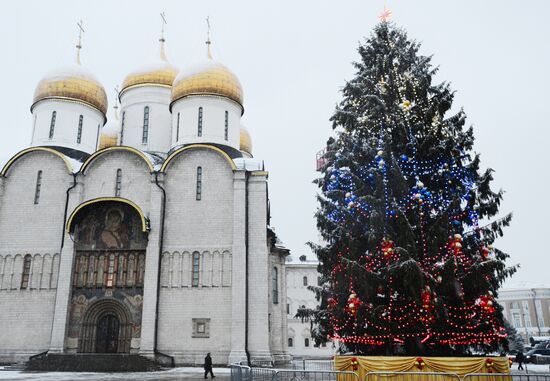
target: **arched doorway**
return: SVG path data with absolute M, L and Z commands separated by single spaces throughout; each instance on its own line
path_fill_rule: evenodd
M 107 313 L 99 318 L 96 330 L 96 353 L 117 353 L 118 346 L 118 342 L 119 330 L 120 323 L 116 315 L 111 313 Z
M 111 298 L 106 298 L 95 302 L 91 304 L 84 314 L 82 327 L 80 331 L 79 344 L 78 352 L 86 353 L 129 353 L 132 334 L 132 327 L 130 314 L 127 308 L 120 302 Z

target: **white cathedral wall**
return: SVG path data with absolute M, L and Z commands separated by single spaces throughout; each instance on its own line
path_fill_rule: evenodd
M 171 92 L 170 88 L 154 86 L 143 86 L 130 89 L 124 92 L 121 97 L 121 110 L 120 119 L 124 121 L 123 132 L 122 145 L 130 146 L 145 151 L 169 152 L 171 144 L 171 128 L 172 116 L 169 110 L 170 96 Z M 149 126 L 147 143 L 143 143 L 144 110 L 147 105 L 149 108 Z
M 72 177 L 63 161 L 58 157 L 50 153 L 42 151 L 35 151 L 19 158 L 9 169 L 4 182 L 4 190 L 0 210 L 0 254 L 14 254 L 18 252 L 33 253 L 55 252 L 59 251 L 62 232 L 66 191 L 72 184 Z M 34 204 L 37 178 L 37 172 L 42 169 L 42 176 L 39 203 Z
M 70 148 L 88 153 L 92 153 L 96 150 L 96 146 L 98 137 L 98 128 L 103 127 L 104 123 L 104 115 L 94 108 L 80 103 L 57 100 L 46 100 L 37 104 L 33 109 L 33 129 L 31 146 L 60 146 Z M 83 122 L 81 139 L 81 143 L 77 143 L 77 138 L 80 114 L 83 116 Z M 50 129 L 53 111 L 56 111 L 54 131 L 52 139 L 49 139 Z
M 83 201 L 101 197 L 114 197 L 115 193 L 117 170 L 122 169 L 120 197 L 128 199 L 138 204 L 144 213 L 148 213 L 151 193 L 150 170 L 145 161 L 139 156 L 132 152 L 117 150 L 103 153 L 92 162 L 85 172 L 83 194 Z
M 222 97 L 208 96 L 190 96 L 179 100 L 172 107 L 172 146 L 194 143 L 215 143 L 230 146 L 238 150 L 240 145 L 240 133 L 241 107 L 235 102 Z M 203 107 L 202 135 L 198 136 L 199 107 Z M 228 139 L 225 141 L 225 111 L 228 111 Z M 178 113 L 179 115 L 179 135 L 178 132 Z
M 202 364 L 206 352 L 211 352 L 215 363 L 226 363 L 230 351 L 231 327 L 231 278 L 233 219 L 233 172 L 229 164 L 219 153 L 206 149 L 185 151 L 172 161 L 166 171 L 165 184 L 167 196 L 165 224 L 164 247 L 165 252 L 161 266 L 161 286 L 159 310 L 159 332 L 158 343 L 160 351 L 174 355 L 178 364 Z M 197 287 L 192 287 L 192 252 L 200 252 L 199 283 Z M 208 337 L 197 337 L 193 333 L 193 319 L 207 319 Z M 201 200 L 196 200 L 197 167 L 202 166 L 202 185 Z
M 0 312 L 0 327 L 4 327 L 0 332 L 0 361 L 8 362 L 16 361 L 48 349 L 52 324 L 55 295 L 55 289 L 57 285 L 59 262 L 59 251 L 63 221 L 65 190 L 71 185 L 72 179 L 63 161 L 58 157 L 46 152 L 32 152 L 20 158 L 12 165 L 4 179 L 0 205 Z M 32 259 L 27 289 L 21 289 L 24 258 L 28 253 Z M 37 174 L 39 170 L 43 171 L 39 203 L 34 205 Z
M 165 181 L 167 198 L 165 224 L 164 249 L 169 251 L 182 250 L 192 251 L 197 250 L 223 250 L 230 249 L 232 244 L 233 200 L 233 173 L 229 163 L 218 153 L 209 149 L 192 149 L 181 153 L 178 157 L 174 158 L 167 168 Z M 202 166 L 202 189 L 201 200 L 196 200 L 197 167 Z

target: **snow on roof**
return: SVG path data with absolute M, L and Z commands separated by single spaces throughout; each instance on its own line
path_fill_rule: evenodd
M 507 284 L 500 289 L 501 291 L 520 290 L 527 290 L 535 288 L 535 289 L 546 288 L 550 288 L 550 284 L 546 283 L 526 282 L 517 282 L 519 283 L 515 283 Z
M 233 160 L 238 170 L 255 171 L 260 171 L 264 169 L 263 166 L 263 161 L 258 159 L 242 157 L 243 158 L 234 158 Z

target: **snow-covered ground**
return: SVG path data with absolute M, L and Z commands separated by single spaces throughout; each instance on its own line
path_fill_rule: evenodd
M 518 373 L 525 374 L 526 372 L 531 373 L 541 373 L 550 374 L 550 365 L 548 364 L 525 364 L 523 365 L 524 369 L 524 371 L 518 371 L 517 368 L 518 367 L 517 363 L 514 363 L 512 367 L 512 373 Z
M 50 381 L 123 381 L 129 380 L 136 381 L 173 381 L 186 379 L 204 380 L 204 370 L 201 368 L 183 367 L 170 369 L 165 371 L 155 372 L 123 373 L 92 373 L 88 372 L 84 373 L 62 372 L 30 372 L 8 371 L 3 370 L 0 366 L 0 380 L 4 381 L 9 380 Z M 216 381 L 226 381 L 230 379 L 230 368 L 214 368 L 213 372 L 216 377 Z

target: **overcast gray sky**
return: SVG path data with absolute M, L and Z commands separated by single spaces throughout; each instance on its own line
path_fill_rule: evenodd
M 77 35 L 76 21 L 83 18 L 85 28 L 82 61 L 104 84 L 112 106 L 115 87 L 135 68 L 156 58 L 160 24 L 159 12 L 165 11 L 168 22 L 166 32 L 168 57 L 173 64 L 181 68 L 204 58 L 205 16 L 211 19 L 214 57 L 233 70 L 241 80 L 245 95 L 245 112 L 243 121 L 252 135 L 255 156 L 264 159 L 270 174 L 270 192 L 273 225 L 296 259 L 301 254 L 312 255 L 304 243 L 318 238 L 313 214 L 316 208 L 314 178 L 315 153 L 322 148 L 331 131 L 329 119 L 340 96 L 339 90 L 354 73 L 351 62 L 357 59 L 358 42 L 369 35 L 383 7 L 382 0 L 328 1 L 212 1 L 149 1 L 123 0 L 65 1 L 19 0 L 3 3 L 0 15 L 0 35 L 2 48 L 0 105 L 2 118 L 0 141 L 0 163 L 5 163 L 15 152 L 29 145 L 31 134 L 30 107 L 35 86 L 46 71 L 73 62 Z M 437 81 L 448 80 L 456 91 L 455 108 L 463 106 L 475 130 L 477 151 L 482 153 L 482 166 L 495 169 L 495 186 L 507 190 L 501 211 L 515 213 L 513 224 L 496 246 L 512 254 L 511 263 L 521 263 L 522 268 L 509 283 L 526 281 L 550 283 L 548 239 L 548 156 L 546 147 L 550 136 L 548 118 L 550 53 L 548 47 L 550 2 L 545 1 L 395 0 L 387 3 L 394 15 L 393 20 L 408 31 L 409 36 L 423 42 L 422 54 L 433 55 L 433 63 L 441 66 Z

